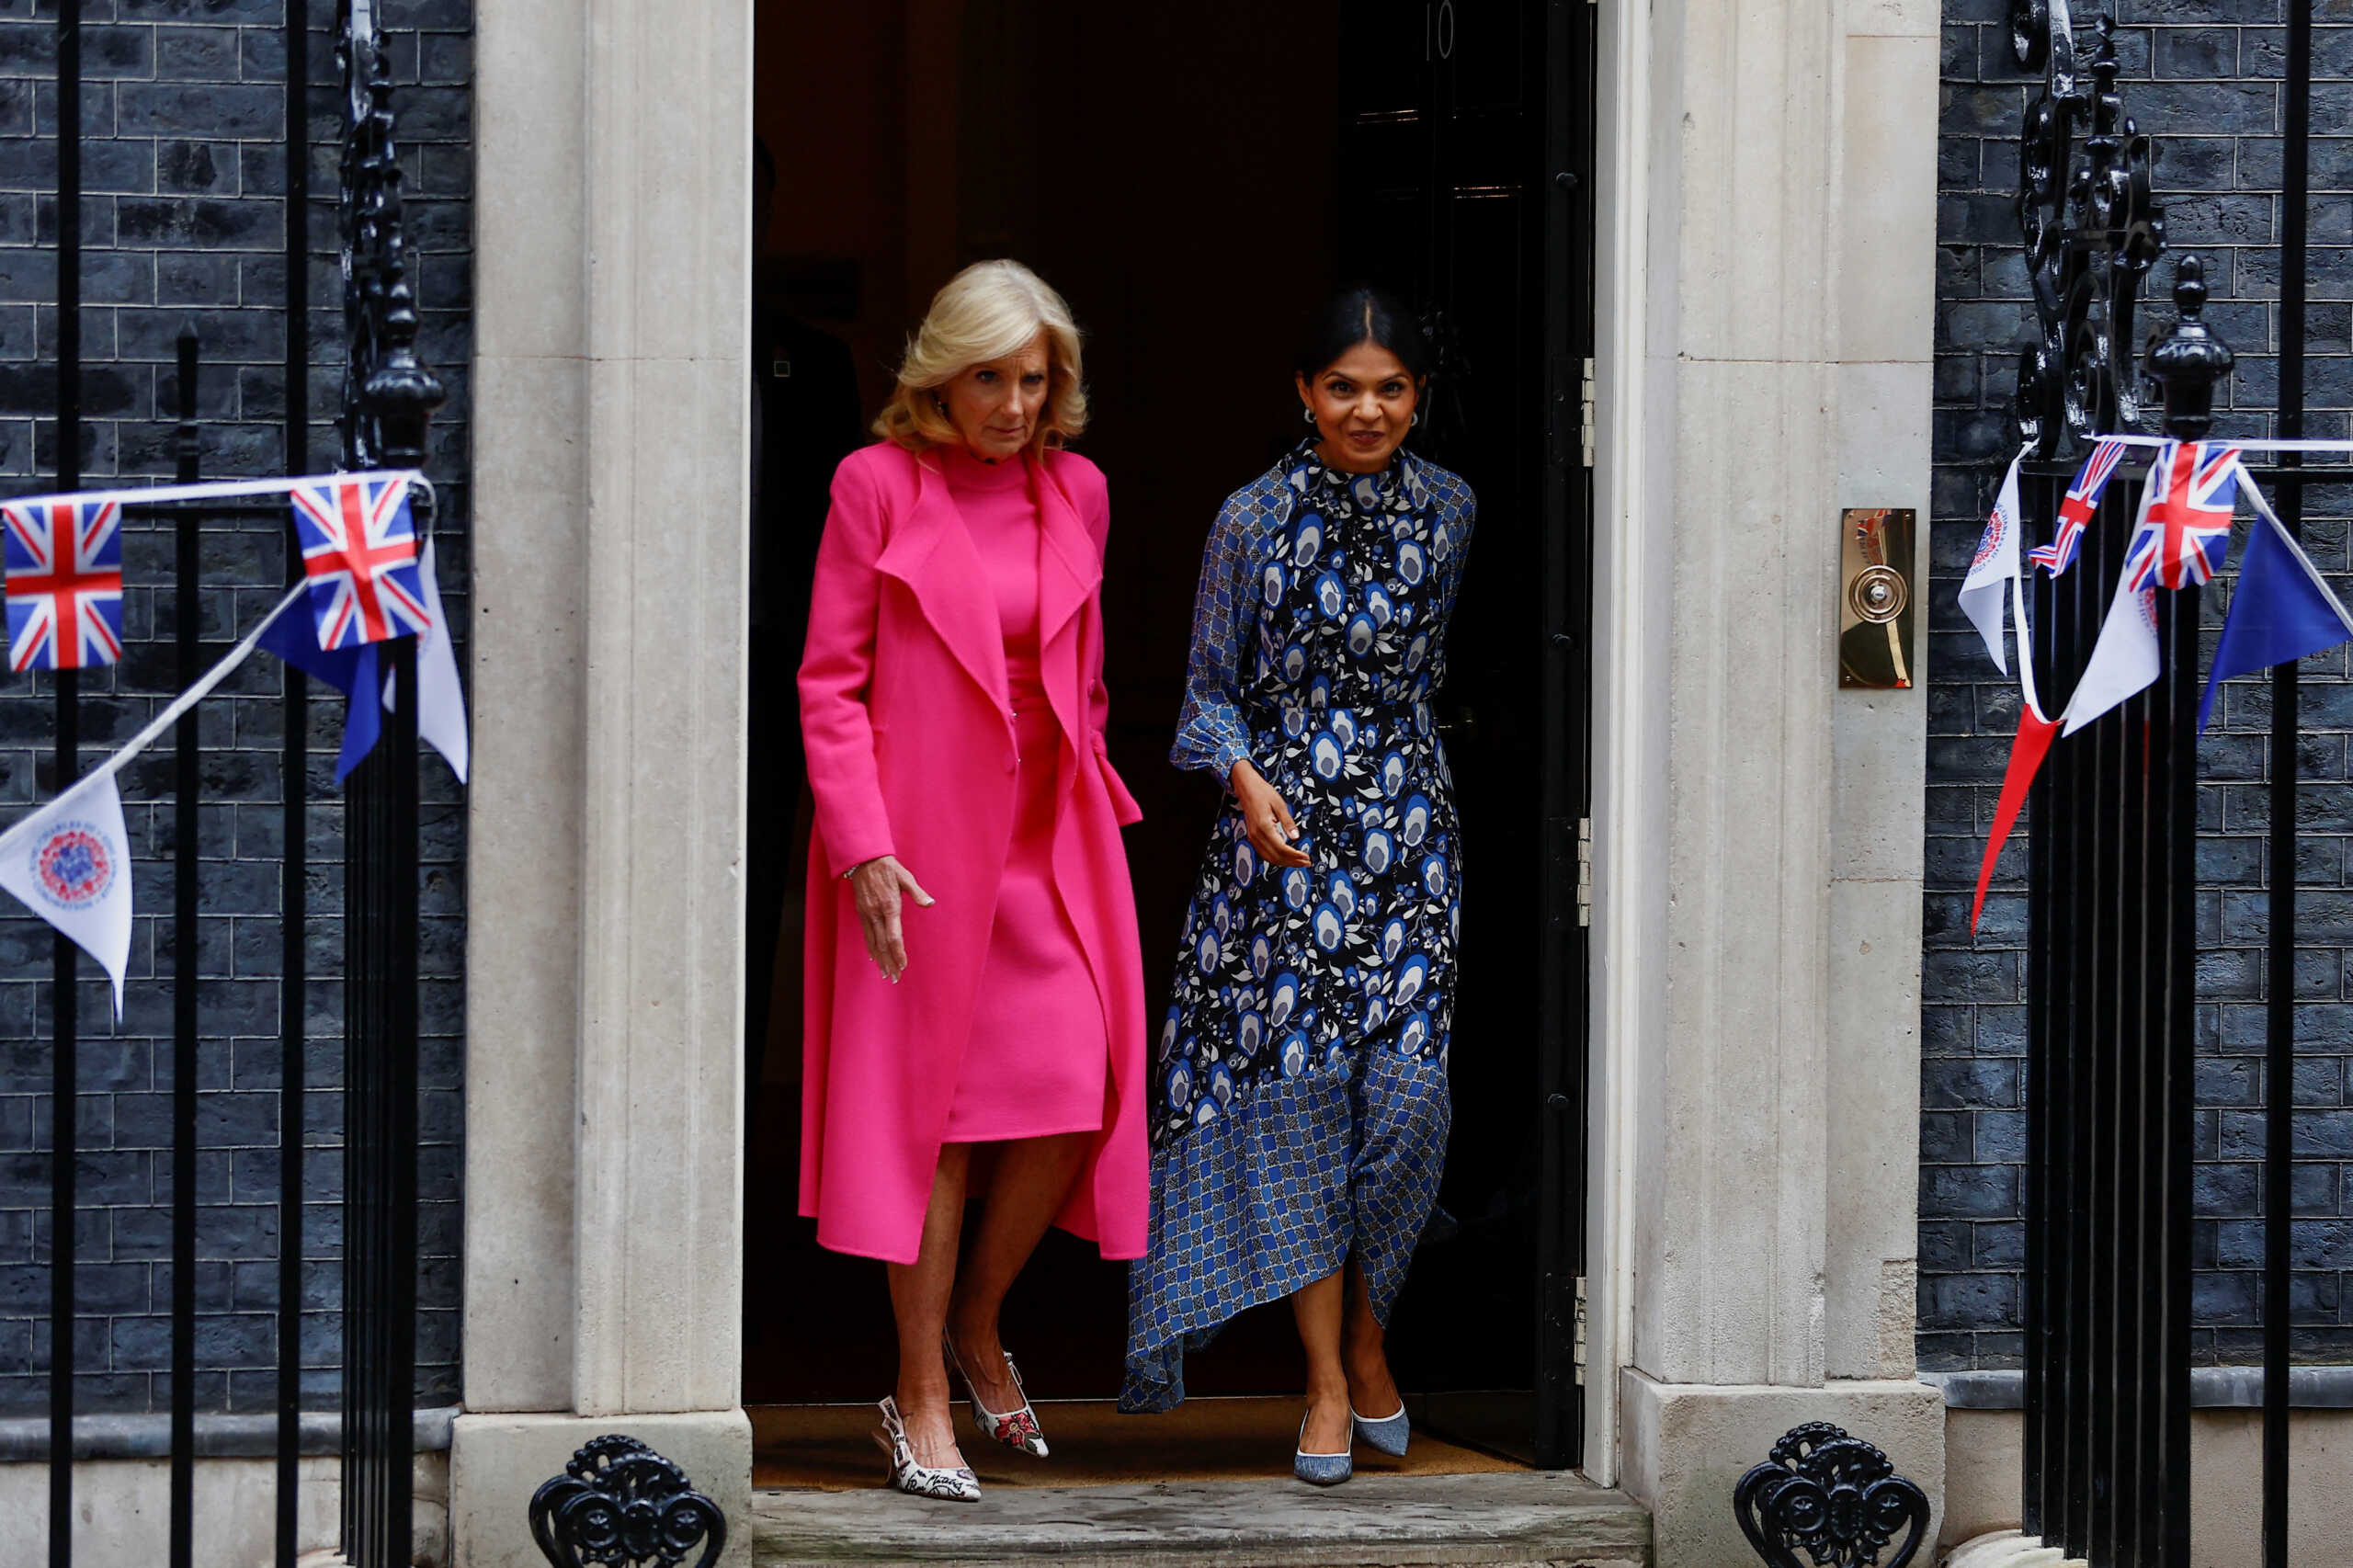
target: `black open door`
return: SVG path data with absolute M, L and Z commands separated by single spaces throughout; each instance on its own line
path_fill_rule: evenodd
M 1465 825 L 1462 960 L 1449 1059 L 1456 1117 L 1440 1208 L 1391 1329 L 1392 1361 L 1430 1426 L 1549 1467 L 1576 1464 L 1582 1422 L 1577 1324 L 1584 1217 L 1586 946 L 1580 889 L 1587 783 L 1590 488 L 1584 392 L 1590 346 L 1592 5 L 1586 0 L 1360 0 L 1344 6 L 1340 85 L 1341 277 L 1372 278 L 1437 315 L 1442 371 L 1418 437 L 1422 450 L 1466 477 L 1479 497 L 1477 533 L 1453 624 L 1443 724 Z

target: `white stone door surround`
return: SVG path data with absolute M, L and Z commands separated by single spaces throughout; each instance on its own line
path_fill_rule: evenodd
M 1914 1378 L 1924 692 L 1840 693 L 1834 668 L 1839 508 L 1860 505 L 1928 507 L 1939 11 L 1932 0 L 1601 0 L 1598 176 L 1594 979 L 1587 1470 L 1652 1506 L 1661 1568 L 1749 1561 L 1728 1506 L 1733 1483 L 1791 1425 L 1828 1419 L 1876 1443 L 1938 1499 L 1944 1456 L 1941 1401 Z M 1927 528 L 1921 528 L 1914 582 L 1925 587 Z
M 1911 1376 L 1923 693 L 1839 695 L 1831 657 L 1839 506 L 1927 506 L 1938 15 L 1927 0 L 1600 0 L 1595 981 L 1587 1468 L 1654 1508 L 1662 1568 L 1734 1562 L 1729 1481 L 1798 1419 L 1841 1420 L 1940 1492 L 1942 1408 Z M 749 1433 L 739 1402 L 743 1151 L 740 1032 L 751 0 L 500 0 L 477 21 L 475 769 L 471 804 L 464 1392 L 452 1456 L 453 1545 L 465 1568 L 529 1568 L 523 1501 L 590 1434 L 623 1429 L 650 1440 L 731 1508 L 748 1492 Z
M 463 1415 L 452 1444 L 452 1545 L 468 1568 L 537 1568 L 523 1514 L 529 1496 L 589 1435 L 622 1430 L 652 1443 L 738 1517 L 749 1494 L 750 1435 L 739 1403 L 742 1166 L 741 1029 L 752 0 L 498 0 L 477 17 L 474 693 L 477 765 L 471 805 Z

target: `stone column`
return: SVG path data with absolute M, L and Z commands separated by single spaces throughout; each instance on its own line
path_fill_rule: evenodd
M 1935 325 L 1935 222 L 1939 9 L 1924 0 L 1847 0 L 1842 46 L 1845 63 L 1840 150 L 1842 204 L 1837 224 L 1837 506 L 1911 507 L 1916 519 L 1911 689 L 1834 692 L 1834 762 L 1829 969 L 1825 1372 L 1834 1380 L 1911 1376 L 1915 1367 L 1918 1135 L 1920 1124 L 1920 985 L 1926 765 L 1932 376 Z
M 462 1568 L 528 1568 L 540 1562 L 525 1525 L 529 1495 L 593 1435 L 627 1432 L 674 1460 L 739 1523 L 747 1524 L 751 1437 L 740 1403 L 741 1029 L 750 169 L 751 0 L 517 0 L 483 10 L 477 28 L 476 783 L 472 796 L 465 1398 L 451 1458 L 452 1551 Z M 748 1561 L 748 1528 L 741 1528 L 727 1561 Z
M 1926 506 L 1937 70 L 1935 13 L 1841 0 L 1684 0 L 1650 8 L 1615 7 L 1605 24 L 1597 708 L 1596 1202 L 1590 1382 L 1599 1381 L 1587 1438 L 1594 1469 L 1653 1507 L 1659 1568 L 1698 1568 L 1748 1560 L 1730 1509 L 1733 1483 L 1792 1425 L 1830 1420 L 1882 1447 L 1935 1496 L 1942 1481 L 1941 1404 L 1911 1373 L 1923 695 L 1857 699 L 1836 688 L 1839 509 L 1849 503 Z

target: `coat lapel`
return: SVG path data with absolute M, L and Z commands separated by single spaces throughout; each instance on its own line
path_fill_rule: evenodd
M 1033 460 L 1032 466 L 1041 528 L 1041 547 L 1039 552 L 1040 670 L 1052 708 L 1074 746 L 1084 734 L 1079 625 L 1080 613 L 1099 586 L 1103 572 L 1094 541 L 1072 503 L 1046 470 Z
M 911 514 L 895 531 L 876 564 L 878 570 L 906 584 L 929 625 L 1002 714 L 1010 712 L 1002 626 L 987 574 L 942 473 L 911 455 L 916 472 L 916 498 Z
M 1072 503 L 1042 465 L 1033 465 L 1044 546 L 1040 554 L 1040 633 L 1041 649 L 1050 646 L 1096 592 L 1103 574 L 1096 545 Z

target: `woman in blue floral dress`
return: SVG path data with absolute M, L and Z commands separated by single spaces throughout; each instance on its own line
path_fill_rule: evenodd
M 1297 384 L 1313 436 L 1226 502 L 1206 548 L 1176 765 L 1217 772 L 1233 792 L 1201 858 L 1157 1054 L 1150 1252 L 1132 1267 L 1125 1409 L 1165 1410 L 1183 1400 L 1182 1358 L 1245 1309 L 1289 1296 L 1309 1363 L 1308 1406 L 1293 1466 L 1302 1481 L 1347 1480 L 1353 1437 L 1402 1455 L 1408 1425 L 1382 1349 L 1382 1330 L 1435 1200 L 1451 1113 L 1446 1074 L 1459 918 L 1459 835 L 1450 777 L 1431 707 L 1475 510 L 1461 478 L 1402 449 L 1427 386 L 1427 339 L 1393 300 L 1362 287 L 1340 293 L 1314 318 L 1297 362 Z

